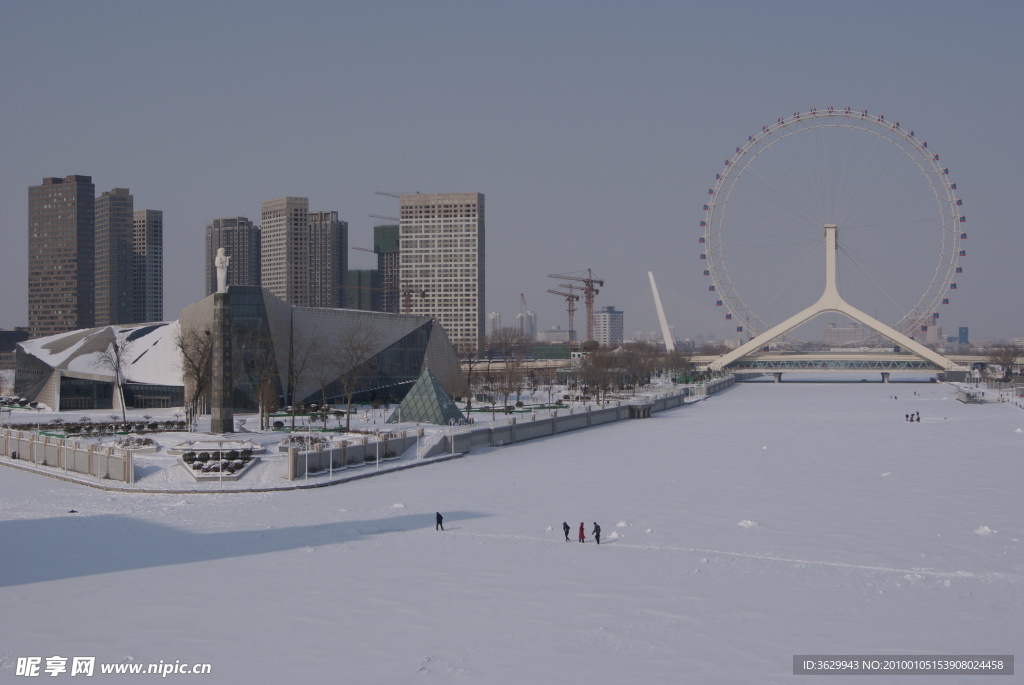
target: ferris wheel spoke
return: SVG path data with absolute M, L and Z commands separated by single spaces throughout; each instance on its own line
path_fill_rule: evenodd
M 717 179 L 705 211 L 704 234 L 706 269 L 716 298 L 736 324 L 737 332 L 768 328 L 766 321 L 802 305 L 820 289 L 823 270 L 820 257 L 822 227 L 836 223 L 840 263 L 838 276 L 846 297 L 885 311 L 884 320 L 914 323 L 941 301 L 958 266 L 961 215 L 955 189 L 935 155 L 910 130 L 875 116 L 844 110 L 829 112 L 812 112 L 778 119 L 778 125 L 766 126 L 735 153 Z

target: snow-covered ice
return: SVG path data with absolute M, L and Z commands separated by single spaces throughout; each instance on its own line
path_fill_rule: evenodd
M 150 494 L 103 491 L 0 468 L 0 682 L 12 682 L 17 656 L 97 656 L 97 662 L 210 662 L 215 683 L 329 682 L 362 683 L 846 683 L 843 678 L 791 676 L 793 654 L 1013 654 L 1024 638 L 1020 495 L 1024 481 L 1024 411 L 1010 403 L 969 405 L 943 400 L 954 393 L 942 385 L 916 385 L 894 401 L 892 387 L 877 383 L 742 384 L 700 403 L 635 420 L 470 454 L 466 458 L 313 490 L 222 494 Z M 601 546 L 563 541 L 561 523 L 600 522 L 610 534 Z M 941 683 L 976 682 L 978 677 L 945 676 Z M 434 511 L 443 513 L 446 532 L 434 530 Z M 857 683 L 890 682 L 891 678 L 862 676 Z M 909 424 L 903 415 L 917 410 L 923 421 Z

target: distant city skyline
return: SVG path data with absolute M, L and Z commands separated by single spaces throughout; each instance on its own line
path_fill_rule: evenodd
M 70 175 L 63 177 L 48 177 L 28 188 L 29 210 L 27 233 L 29 240 L 28 262 L 29 271 L 27 304 L 30 314 L 28 327 L 31 337 L 41 337 L 72 330 L 102 326 L 160 321 L 163 317 L 162 282 L 163 274 L 162 211 L 149 209 L 135 210 L 133 197 L 128 188 L 117 188 L 95 195 L 95 185 L 88 175 Z
M 976 12 L 948 0 L 820 5 L 813 13 L 796 1 L 593 6 L 575 2 L 463 5 L 432 3 L 307 5 L 302 10 L 259 2 L 243 14 L 220 4 L 143 5 L 128 13 L 107 0 L 83 5 L 61 0 L 44 6 L 15 0 L 0 11 L 6 25 L 19 27 L 0 46 L 0 88 L 12 103 L 0 176 L 0 217 L 10 248 L 0 282 L 10 296 L 0 301 L 0 328 L 29 325 L 26 188 L 49 176 L 90 175 L 99 191 L 126 186 L 138 204 L 163 210 L 165 319 L 205 295 L 204 230 L 216 217 L 253 218 L 267 197 L 305 196 L 313 209 L 328 208 L 349 224 L 350 246 L 373 247 L 375 217 L 398 215 L 397 194 L 473 189 L 489 198 L 485 306 L 511 322 L 524 295 L 542 330 L 569 324 L 563 300 L 547 293 L 547 274 L 592 271 L 606 282 L 595 303 L 626 311 L 626 333 L 655 330 L 646 273 L 655 273 L 670 325 L 680 338 L 726 339 L 736 334 L 709 292 L 698 255 L 702 201 L 734 149 L 777 118 L 831 105 L 867 109 L 915 129 L 950 169 L 969 220 L 964 271 L 940 319 L 946 332 L 969 326 L 972 338 L 1012 339 L 1024 335 L 1024 302 L 1010 296 L 1024 239 L 1013 203 L 1024 147 L 1005 115 L 1020 110 L 1022 69 L 1015 27 L 1024 23 L 1024 5 L 992 2 Z M 118 76 L 124 87 L 98 89 L 85 78 L 52 85 L 69 63 Z M 899 305 L 929 285 L 893 272 L 879 286 Z M 897 225 L 881 230 L 878 246 L 906 249 Z M 229 30 L 259 51 L 227 50 L 217 37 Z M 350 269 L 373 269 L 377 255 L 349 250 Z M 287 83 L 296 98 L 254 95 L 273 82 Z M 289 35 L 309 45 L 343 44 L 334 52 L 292 50 Z M 745 290 L 775 288 L 744 266 Z M 780 303 L 780 310 L 795 311 L 808 304 L 801 292 Z M 918 255 L 925 264 L 938 247 L 922 244 Z

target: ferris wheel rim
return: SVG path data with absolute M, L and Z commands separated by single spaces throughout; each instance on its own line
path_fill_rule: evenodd
M 726 319 L 735 318 L 738 331 L 752 336 L 771 327 L 743 299 L 728 272 L 721 236 L 726 208 L 733 190 L 745 170 L 762 154 L 778 143 L 799 133 L 827 127 L 840 127 L 872 134 L 894 146 L 910 159 L 927 181 L 938 209 L 942 241 L 938 261 L 927 288 L 908 311 L 894 325 L 898 330 L 919 320 L 923 312 L 934 312 L 936 319 L 939 302 L 947 303 L 946 289 L 956 289 L 955 274 L 960 272 L 959 258 L 965 252 L 959 247 L 965 218 L 959 208 L 962 203 L 956 192 L 956 184 L 950 181 L 948 168 L 942 166 L 939 155 L 929 149 L 927 141 L 918 138 L 914 130 L 902 127 L 899 121 L 889 121 L 882 115 L 870 115 L 867 110 L 828 107 L 826 111 L 813 108 L 808 112 L 795 112 L 791 117 L 779 117 L 775 124 L 763 126 L 759 133 L 748 136 L 746 144 L 737 147 L 709 190 L 701 226 L 702 260 L 706 260 L 705 274 L 711 277 L 710 291 L 714 291 L 718 306 L 727 307 Z

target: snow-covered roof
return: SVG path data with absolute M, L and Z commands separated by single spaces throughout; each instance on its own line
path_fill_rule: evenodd
M 18 343 L 21 349 L 51 367 L 73 373 L 105 376 L 111 373 L 99 364 L 100 355 L 117 340 L 124 340 L 129 347 L 130 367 L 127 378 L 129 382 L 176 386 L 183 385 L 176 341 L 179 325 L 177 321 L 128 326 L 110 326 L 74 331 Z

